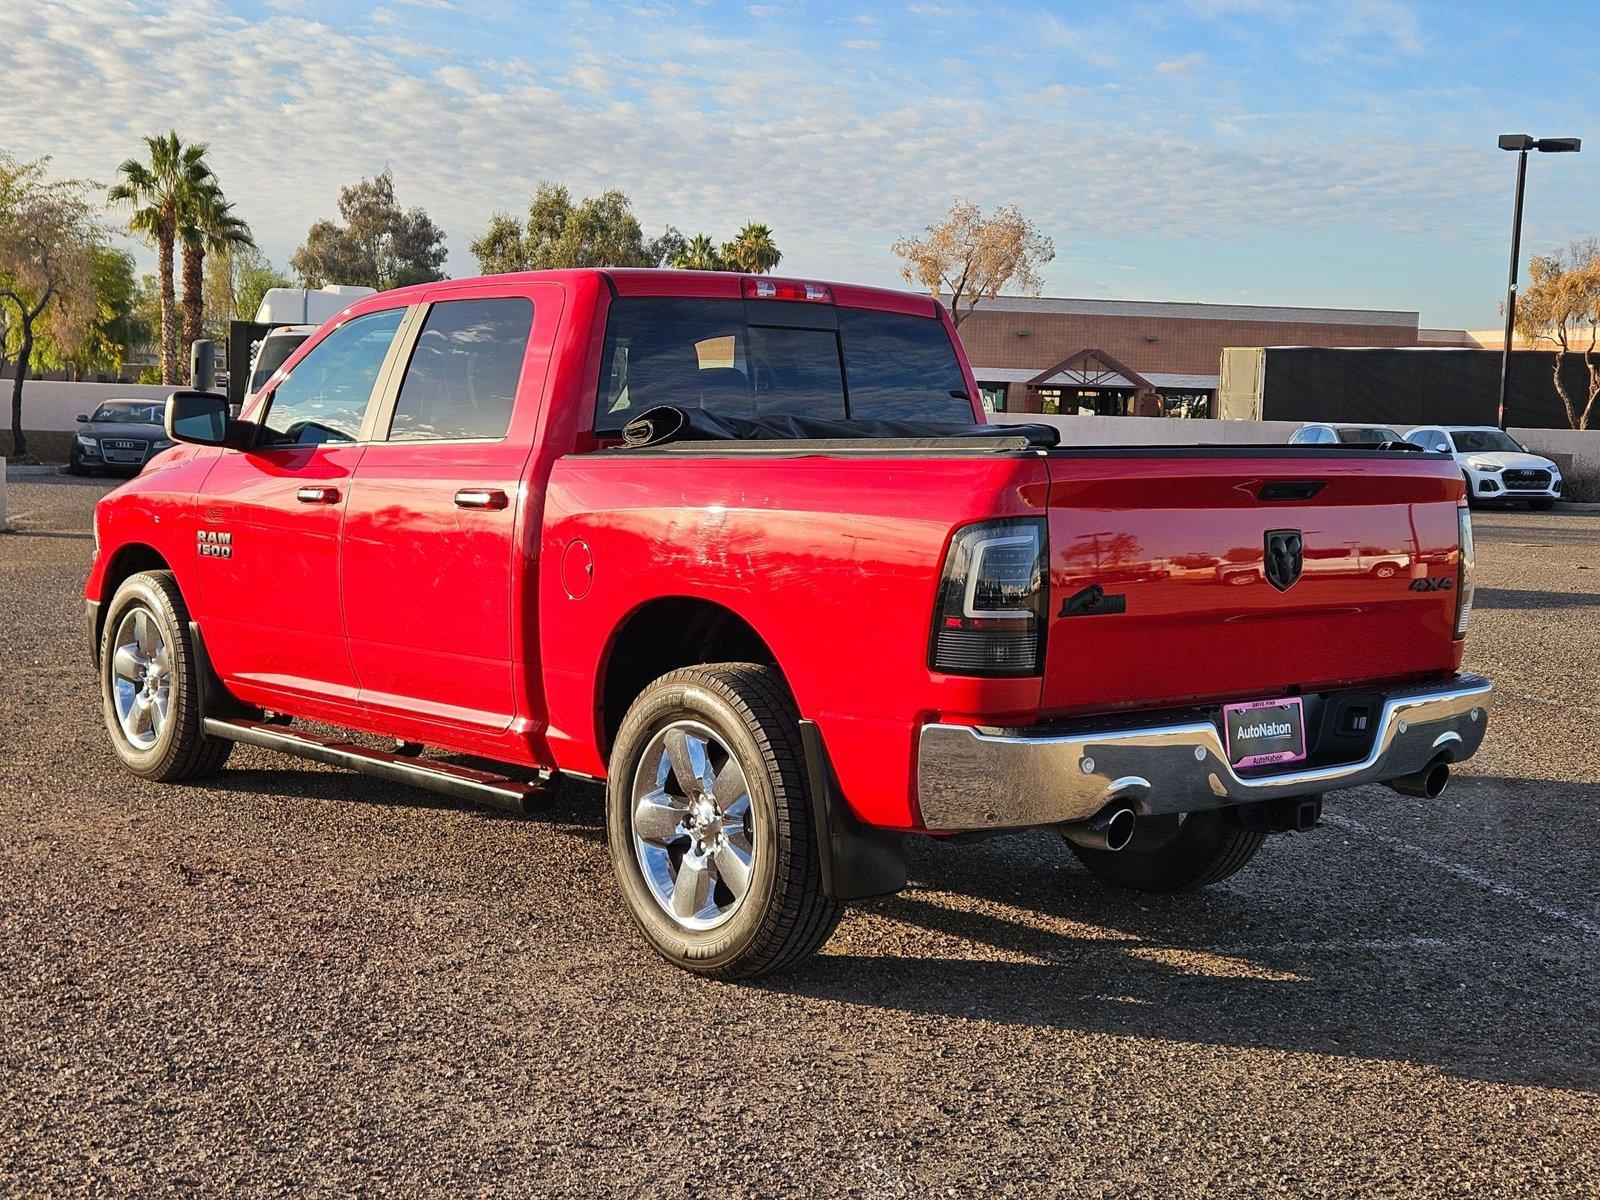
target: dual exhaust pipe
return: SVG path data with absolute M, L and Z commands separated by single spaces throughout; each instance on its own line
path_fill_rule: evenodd
M 1124 850 L 1131 842 L 1138 828 L 1138 818 L 1134 808 L 1114 801 L 1089 819 L 1062 825 L 1061 832 L 1072 842 L 1084 848 L 1114 852 Z M 1388 781 L 1387 786 L 1400 794 L 1423 799 L 1435 799 L 1442 795 L 1448 786 L 1450 775 L 1450 759 L 1441 754 L 1419 772 Z M 1315 823 L 1314 815 L 1309 823 L 1298 824 L 1294 828 L 1308 828 Z

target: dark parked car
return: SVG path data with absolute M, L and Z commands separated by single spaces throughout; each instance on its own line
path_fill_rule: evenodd
M 165 400 L 118 399 L 104 402 L 91 414 L 77 417 L 80 424 L 72 445 L 68 470 L 74 474 L 87 474 L 102 470 L 136 474 L 151 457 L 172 445 L 164 426 Z

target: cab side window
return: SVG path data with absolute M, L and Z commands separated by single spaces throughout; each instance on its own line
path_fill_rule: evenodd
M 274 389 L 262 425 L 261 445 L 284 446 L 357 441 L 374 387 L 405 310 L 392 309 L 351 318 L 319 342 Z
M 508 430 L 533 318 L 533 302 L 523 297 L 436 302 L 428 311 L 398 395 L 389 434 L 390 441 L 502 439 Z

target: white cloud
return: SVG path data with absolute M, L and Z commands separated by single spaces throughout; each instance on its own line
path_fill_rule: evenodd
M 1250 244 L 1263 235 L 1301 236 L 1327 229 L 1392 236 L 1499 238 L 1500 162 L 1469 136 L 1434 138 L 1423 152 L 1405 150 L 1407 112 L 1279 112 L 1220 95 L 1164 104 L 1148 74 L 1130 91 L 1123 81 L 1067 70 L 1071 86 L 1012 70 L 965 78 L 898 65 L 872 38 L 857 39 L 852 57 L 822 58 L 797 45 L 679 19 L 662 22 L 599 12 L 570 28 L 553 20 L 494 41 L 492 57 L 473 58 L 425 25 L 327 24 L 320 4 L 246 21 L 218 0 L 178 0 L 149 10 L 131 0 L 56 0 L 37 9 L 0 5 L 0 77 L 6 81 L 7 148 L 20 155 L 55 154 L 58 171 L 106 180 L 146 133 L 174 126 L 186 137 L 212 143 L 212 165 L 268 253 L 283 264 L 314 219 L 333 214 L 338 187 L 391 165 L 402 205 L 422 204 L 449 233 L 453 273 L 474 269 L 466 248 L 494 210 L 519 210 L 540 178 L 562 181 L 580 195 L 620 186 L 650 232 L 667 223 L 721 234 L 754 217 L 773 225 L 794 272 L 892 284 L 897 277 L 887 246 L 899 233 L 919 229 L 959 194 L 987 205 L 1015 201 L 1063 247 L 1054 278 L 1071 278 L 1070 246 L 1196 241 Z M 1360 0 L 1389 39 L 1426 39 L 1388 0 Z M 1053 32 L 1061 59 L 1085 53 L 1086 37 L 1059 22 Z M 1160 77 L 1201 65 L 1190 53 L 1156 65 Z

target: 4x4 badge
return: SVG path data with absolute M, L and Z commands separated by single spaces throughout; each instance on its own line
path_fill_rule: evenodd
M 1265 535 L 1265 572 L 1267 580 L 1279 591 L 1286 591 L 1300 578 L 1303 567 L 1303 542 L 1302 531 L 1295 529 L 1268 530 Z

